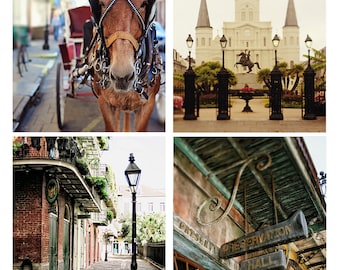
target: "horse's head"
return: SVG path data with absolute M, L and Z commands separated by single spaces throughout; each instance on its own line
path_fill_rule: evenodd
M 109 61 L 109 76 L 112 88 L 119 90 L 132 90 L 137 77 L 135 64 L 137 55 L 141 49 L 142 39 L 143 39 L 149 23 L 149 17 L 154 4 L 155 0 L 91 0 L 92 11 L 101 31 L 104 39 Z

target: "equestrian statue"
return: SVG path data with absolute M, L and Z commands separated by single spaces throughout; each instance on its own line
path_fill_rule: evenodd
M 247 50 L 247 49 L 243 52 L 242 52 L 236 56 L 240 56 L 240 57 L 239 61 L 235 63 L 235 67 L 236 66 L 239 64 L 242 64 L 240 65 L 248 67 L 248 72 L 246 73 L 250 73 L 255 64 L 258 68 L 259 69 L 261 69 L 258 62 L 253 63 L 250 59 L 250 51 Z

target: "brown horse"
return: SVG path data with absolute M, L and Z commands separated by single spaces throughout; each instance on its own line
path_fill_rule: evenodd
M 88 47 L 87 60 L 93 80 L 93 89 L 98 98 L 98 104 L 104 120 L 106 131 L 120 131 L 120 115 L 123 110 L 125 118 L 123 131 L 129 131 L 130 121 L 130 112 L 135 112 L 135 131 L 146 131 L 148 123 L 155 105 L 155 99 L 160 87 L 160 78 L 161 60 L 158 52 L 155 31 L 152 25 L 155 15 L 155 0 L 90 0 L 94 24 L 94 34 L 91 43 Z

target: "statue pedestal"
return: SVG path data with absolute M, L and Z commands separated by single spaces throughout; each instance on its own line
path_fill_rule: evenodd
M 253 68 L 253 72 L 255 73 L 236 73 L 235 75 L 237 79 L 237 84 L 233 86 L 232 85 L 232 89 L 241 89 L 243 88 L 245 84 L 247 84 L 253 88 L 256 89 L 263 89 L 263 83 L 261 83 L 257 82 L 257 75 L 255 70 Z

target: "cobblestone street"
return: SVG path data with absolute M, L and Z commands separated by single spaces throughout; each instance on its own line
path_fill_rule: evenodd
M 95 264 L 88 268 L 86 269 L 93 270 L 109 270 L 115 269 L 126 270 L 130 270 L 131 268 L 131 256 L 125 256 L 119 255 L 121 256 L 110 256 L 108 257 L 108 261 L 104 262 L 106 261 L 99 262 Z M 166 269 L 157 267 L 149 262 L 142 259 L 137 259 L 138 270 L 147 270 Z

